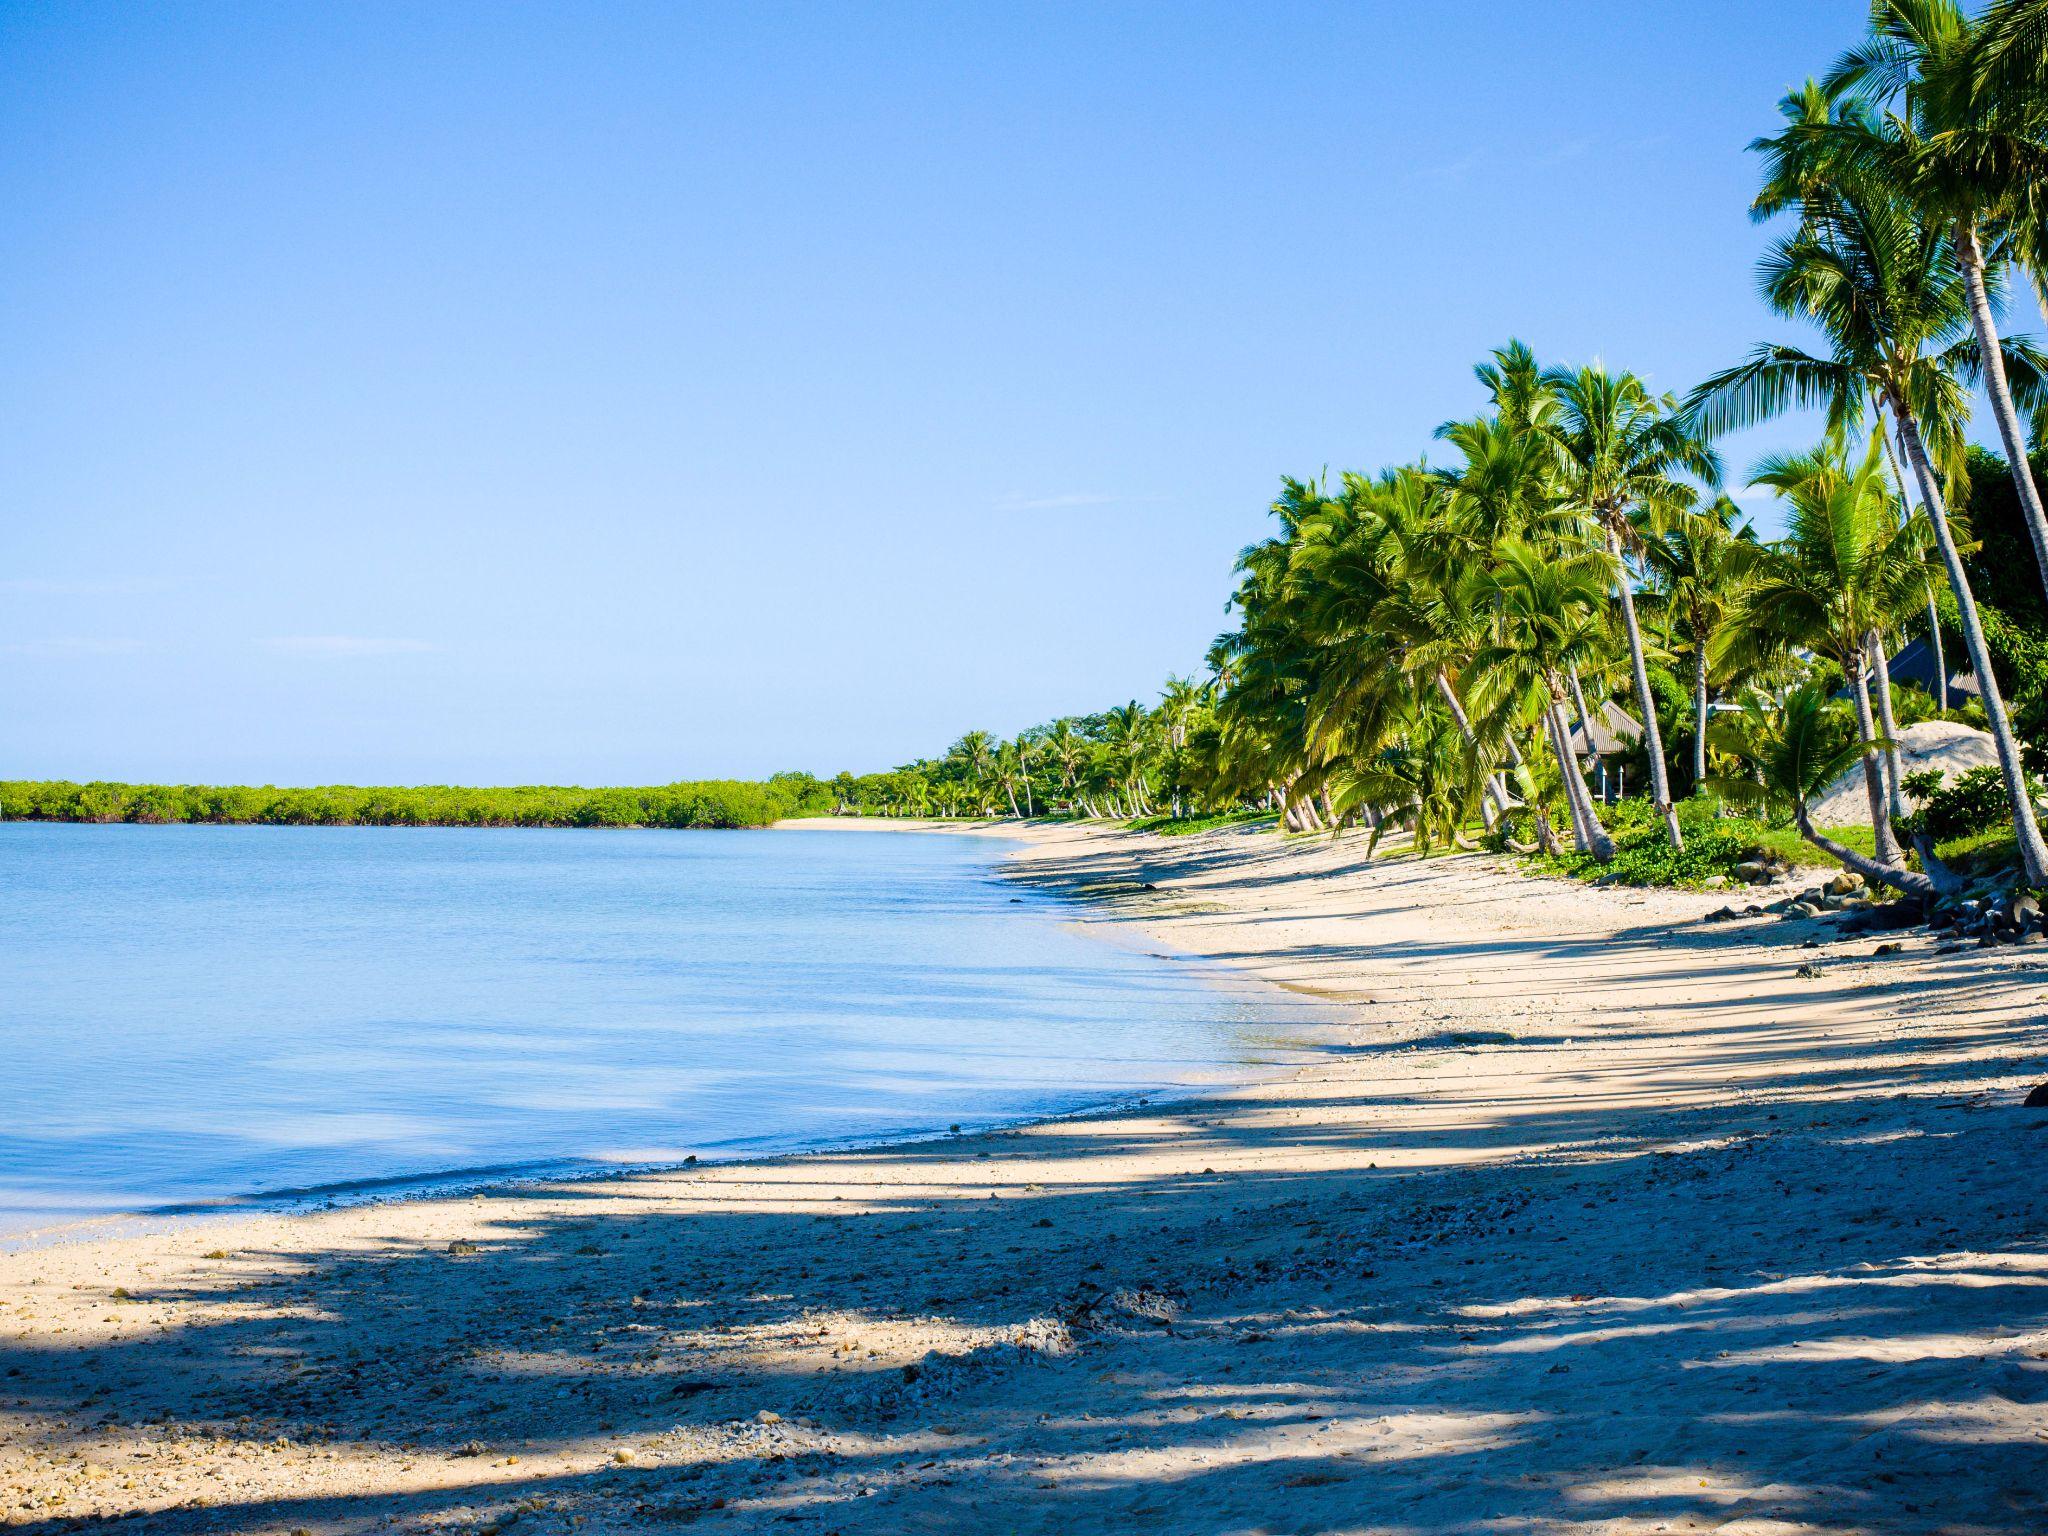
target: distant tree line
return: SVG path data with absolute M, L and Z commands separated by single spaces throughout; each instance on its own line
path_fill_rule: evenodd
M 181 823 L 370 826 L 740 828 L 764 826 L 782 818 L 831 809 L 831 793 L 809 774 L 780 774 L 767 781 L 694 781 L 645 788 L 381 786 L 256 787 L 52 781 L 0 781 L 0 820 L 172 824 Z

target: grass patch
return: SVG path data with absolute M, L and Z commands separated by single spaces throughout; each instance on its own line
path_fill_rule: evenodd
M 1710 803 L 1696 799 L 1679 804 L 1678 811 L 1686 846 L 1682 852 L 1670 849 L 1662 822 L 1647 800 L 1627 800 L 1601 808 L 1602 818 L 1616 842 L 1617 858 L 1609 865 L 1571 850 L 1557 857 L 1531 856 L 1530 863 L 1549 872 L 1590 880 L 1610 875 L 1630 885 L 1699 888 L 1716 875 L 1732 878 L 1735 866 L 1762 853 L 1780 855 L 1797 867 L 1827 872 L 1839 867 L 1830 856 L 1801 837 L 1793 826 L 1775 826 L 1742 816 L 1716 817 Z M 2009 827 L 1941 842 L 1937 850 L 1944 862 L 1965 879 L 1981 879 L 2017 864 L 2016 841 Z M 1854 850 L 1875 857 L 1875 834 L 1868 824 L 1824 828 L 1828 836 Z
M 1168 836 L 1190 835 L 1232 826 L 1251 826 L 1275 823 L 1279 819 L 1275 813 L 1259 811 L 1239 811 L 1206 816 L 1176 817 L 1169 815 L 1138 818 L 1126 822 L 1127 830 L 1147 832 Z

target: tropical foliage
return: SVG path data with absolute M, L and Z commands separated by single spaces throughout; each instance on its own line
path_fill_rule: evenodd
M 1763 181 L 1751 212 L 1778 227 L 1757 274 L 1766 302 L 1818 340 L 1771 340 L 1678 399 L 1620 368 L 1543 365 L 1514 341 L 1478 366 L 1481 409 L 1439 429 L 1439 460 L 1281 484 L 1273 534 L 1240 554 L 1234 628 L 1211 647 L 1206 680 L 1173 679 L 1157 703 L 1056 721 L 1003 742 L 972 732 L 943 757 L 840 785 L 845 805 L 900 814 L 1057 814 L 1208 819 L 1270 809 L 1292 831 L 1399 826 L 1422 849 L 1467 843 L 1482 822 L 1501 846 L 1544 848 L 1587 868 L 1653 862 L 1671 879 L 1706 868 L 1688 842 L 1731 848 L 1745 835 L 1737 807 L 1792 824 L 1815 847 L 1896 888 L 1926 894 L 1947 880 L 1921 817 L 1909 816 L 1895 742 L 1901 723 L 1944 712 L 1951 655 L 1976 675 L 2023 878 L 2048 884 L 2048 861 L 2022 751 L 2048 758 L 2048 523 L 2026 451 L 2026 427 L 2048 396 L 2048 357 L 1998 326 L 2000 299 L 2016 279 L 2048 290 L 2048 0 L 2009 0 L 1974 18 L 1951 0 L 1873 0 L 1868 36 L 1782 104 L 1779 130 L 1756 141 Z M 1718 437 L 1797 407 L 1823 414 L 1822 443 L 1754 466 L 1746 483 L 1779 499 L 1786 535 L 1764 542 L 1721 490 Z M 1987 478 L 2002 482 L 2038 584 L 1985 605 L 1977 586 L 2013 577 L 1985 570 L 1969 516 Z M 1871 853 L 1819 831 L 1808 814 L 1835 774 L 1860 772 L 1870 809 Z M 1914 637 L 1934 650 L 1938 699 L 1893 684 L 1890 660 Z M 1970 401 L 1987 397 L 2004 459 L 1969 445 Z M 1633 743 L 1613 737 L 1616 706 L 1633 717 Z M 1622 783 L 1643 792 L 1643 805 L 1613 803 Z M 1646 829 L 1665 851 L 1647 860 Z

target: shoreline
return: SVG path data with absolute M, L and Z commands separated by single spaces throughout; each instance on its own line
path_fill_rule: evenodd
M 679 1172 L 691 1166 L 723 1166 L 917 1146 L 1061 1121 L 1116 1113 L 1235 1087 L 1299 1068 L 1300 1061 L 1217 1063 L 1215 1080 L 1174 1082 L 1120 1089 L 1101 1098 L 961 1121 L 959 1130 L 936 1123 L 883 1132 L 850 1131 L 780 1146 L 702 1145 L 685 1157 L 609 1162 L 572 1157 L 351 1178 L 313 1185 L 257 1189 L 214 1197 L 170 1201 L 130 1210 L 85 1214 L 47 1226 L 0 1229 L 0 1255 L 29 1253 L 80 1243 L 166 1235 L 187 1229 L 267 1216 L 289 1218 L 343 1209 L 462 1198 L 480 1192 L 521 1190 Z M 976 819 L 793 818 L 756 830 L 893 832 L 903 834 L 950 834 L 1026 845 L 1032 835 L 1000 821 Z M 1275 1031 L 1310 1031 L 1330 1024 L 1324 1014 L 1266 996 L 1262 983 L 1213 964 L 1202 965 L 1202 980 L 1266 1015 L 1265 1026 Z M 1122 944 L 1116 935 L 1091 933 L 1090 938 L 1176 962 L 1198 959 L 1183 953 L 1159 954 L 1154 946 Z M 1292 1042 L 1275 1041 L 1268 1049 L 1307 1058 L 1318 1047 L 1304 1034 Z M 558 831 L 614 831 L 610 828 L 500 828 L 459 830 Z M 1015 852 L 998 855 L 990 871 L 1002 880 Z M 1057 891 L 1052 898 L 1071 910 L 1077 903 Z
M 1517 1529 L 1536 1531 L 2041 1529 L 2039 1416 L 2048 1391 L 2048 1204 L 2034 1176 L 2044 1116 L 2017 1106 L 2043 1072 L 2042 971 L 2023 949 L 1940 956 L 1918 935 L 1890 959 L 1818 922 L 1699 923 L 1714 893 L 1600 890 L 1522 875 L 1482 857 L 1360 862 L 1363 845 L 1219 832 L 1169 840 L 1088 825 L 1004 826 L 1011 878 L 1069 897 L 1101 935 L 1163 943 L 1342 1013 L 1339 1040 L 1287 1076 L 1174 1101 L 927 1141 L 314 1212 L 0 1256 L 0 1509 L 27 1531 L 73 1530 L 143 1511 L 151 1531 L 457 1529 L 630 1530 L 673 1520 L 716 1529 L 1122 1531 Z

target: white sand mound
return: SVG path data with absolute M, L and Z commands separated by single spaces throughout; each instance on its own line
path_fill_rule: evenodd
M 1934 768 L 1950 779 L 1973 767 L 1998 764 L 1994 744 L 1990 734 L 1952 722 L 1931 720 L 1901 729 L 1897 736 L 1903 777 Z M 1869 825 L 1870 811 L 1861 765 L 1854 765 L 1835 780 L 1812 809 L 1812 819 L 1818 826 Z M 1905 795 L 1909 808 L 1918 808 L 1914 796 Z

